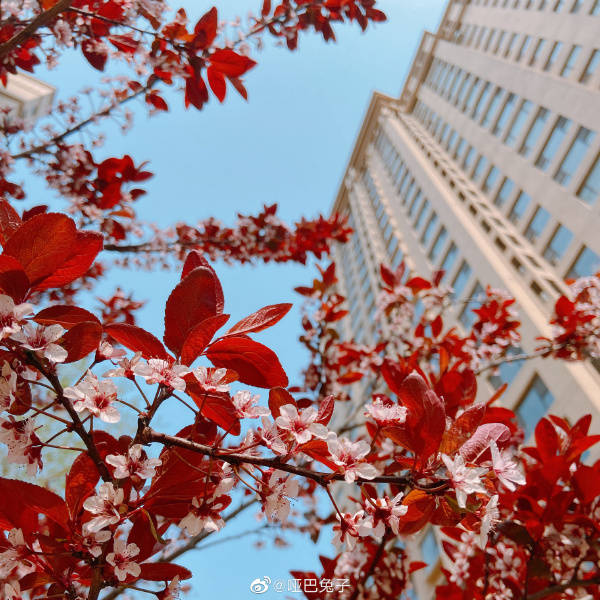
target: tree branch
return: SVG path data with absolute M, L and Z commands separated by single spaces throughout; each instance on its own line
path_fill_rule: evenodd
M 592 585 L 600 585 L 600 577 L 596 577 L 591 579 L 585 580 L 575 579 L 563 584 L 557 584 L 541 590 L 527 596 L 525 600 L 539 600 L 553 594 L 558 593 L 570 588 L 581 587 L 586 587 Z
M 41 13 L 30 22 L 27 26 L 22 29 L 7 41 L 0 45 L 0 59 L 4 58 L 6 55 L 33 35 L 38 29 L 47 25 L 62 12 L 68 9 L 73 0 L 59 0 L 53 7 Z
M 326 486 L 332 481 L 344 481 L 344 474 L 313 471 L 309 469 L 281 462 L 279 457 L 271 458 L 259 457 L 251 455 L 227 452 L 222 449 L 208 446 L 177 437 L 157 432 L 146 426 L 139 439 L 144 443 L 158 442 L 167 447 L 179 447 L 196 452 L 217 460 L 221 460 L 232 465 L 251 464 L 276 469 L 313 480 L 322 486 Z M 410 476 L 394 476 L 382 475 L 372 479 L 356 478 L 356 485 L 368 483 L 384 483 L 409 486 L 434 493 L 447 489 L 448 481 L 438 481 L 431 484 L 417 485 Z

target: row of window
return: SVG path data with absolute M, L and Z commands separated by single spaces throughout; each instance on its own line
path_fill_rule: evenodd
M 537 38 L 525 33 L 512 33 L 505 30 L 472 24 L 466 24 L 462 29 L 459 39 L 463 45 L 507 59 L 547 72 L 553 72 L 560 58 L 561 64 L 558 75 L 563 78 L 570 78 L 574 73 L 578 73 L 577 82 L 584 84 L 588 84 L 598 69 L 600 62 L 600 50 L 593 49 L 587 53 L 582 53 L 582 47 L 577 44 L 571 45 L 566 52 L 563 42 Z
M 510 9 L 545 10 L 559 13 L 563 12 L 573 14 L 586 12 L 591 15 L 600 15 L 600 0 L 472 0 L 472 4 L 493 7 L 498 7 Z
M 510 178 L 502 176 L 498 168 L 490 164 L 485 156 L 477 154 L 473 147 L 467 148 L 466 140 L 458 135 L 455 130 L 446 128 L 440 131 L 433 111 L 419 100 L 414 113 L 433 135 L 473 180 L 477 183 L 481 180 L 481 189 L 488 194 L 499 188 L 493 197 L 494 205 L 506 212 L 508 219 L 516 226 L 523 226 L 522 220 L 532 203 L 531 197 L 524 190 L 519 190 L 509 208 L 509 199 L 514 196 L 516 186 Z M 557 264 L 566 252 L 574 237 L 571 231 L 559 223 L 542 253 L 553 266 Z M 565 276 L 569 278 L 594 274 L 600 264 L 600 258 L 585 246 Z M 547 226 L 550 222 L 550 214 L 539 205 L 523 231 L 525 237 L 534 244 L 542 237 Z M 572 169 L 568 166 L 579 161 L 578 156 L 585 151 L 580 149 L 582 129 L 589 134 L 595 135 L 586 128 L 581 128 L 565 156 L 557 173 L 563 172 L 563 181 L 569 180 Z M 595 185 L 600 191 L 600 158 L 584 185 Z M 555 151 L 556 136 L 553 130 L 540 155 L 540 160 Z
M 530 100 L 519 98 L 513 93 L 464 71 L 439 59 L 435 59 L 427 79 L 431 88 L 484 128 L 491 128 L 492 135 L 499 137 L 508 147 L 514 147 L 518 139 L 526 135 L 516 151 L 525 158 L 530 157 L 551 118 L 551 112 L 541 105 L 534 113 L 534 105 Z M 553 179 L 560 185 L 567 186 L 595 140 L 597 133 L 580 125 L 568 148 L 563 148 L 564 140 L 576 126 L 571 120 L 559 115 L 555 119 L 554 124 L 534 162 L 535 166 L 546 172 L 559 152 L 563 151 L 562 158 L 553 175 Z M 439 116 L 419 102 L 414 112 L 439 140 L 451 147 L 458 134 Z M 596 159 L 576 193 L 579 198 L 589 204 L 595 202 L 600 193 L 600 154 Z M 461 139 L 455 148 L 458 155 L 466 146 L 467 142 Z

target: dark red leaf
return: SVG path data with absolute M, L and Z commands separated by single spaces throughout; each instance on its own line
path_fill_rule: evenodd
M 170 563 L 140 563 L 141 572 L 139 578 L 150 581 L 170 581 L 177 576 L 182 580 L 188 579 L 192 577 L 192 572 L 182 566 Z
M 269 392 L 268 406 L 274 419 L 280 416 L 280 407 L 286 404 L 291 404 L 296 406 L 296 402 L 293 396 L 286 389 L 279 387 L 273 387 Z
M 39 312 L 33 319 L 36 322 L 44 325 L 59 324 L 67 330 L 79 323 L 86 322 L 96 322 L 100 325 L 100 321 L 90 312 L 82 308 L 72 305 L 53 305 Z
M 288 379 L 275 353 L 265 346 L 248 338 L 232 336 L 218 341 L 211 345 L 205 354 L 216 367 L 222 367 L 234 370 L 238 373 L 240 381 L 245 384 L 263 388 L 284 387 L 288 386 Z
M 69 353 L 64 363 L 69 363 L 78 361 L 97 349 L 100 343 L 102 335 L 102 326 L 97 322 L 84 322 L 78 323 L 71 327 L 64 335 L 61 342 L 61 346 Z
M 123 323 L 105 325 L 104 331 L 117 342 L 135 352 L 140 352 L 145 359 L 156 358 L 164 360 L 169 360 L 170 358 L 163 345 L 155 336 L 143 329 L 134 325 Z
M 211 342 L 215 334 L 229 319 L 229 315 L 221 314 L 206 319 L 202 321 L 190 330 L 183 345 L 181 353 L 181 362 L 186 365 L 190 365 L 204 350 Z
M 238 322 L 227 331 L 227 335 L 236 334 L 245 334 L 253 332 L 258 332 L 274 325 L 288 313 L 293 304 L 285 303 L 281 304 L 271 305 L 264 307 Z
M 18 260 L 3 253 L 0 257 L 0 289 L 6 294 L 12 297 L 15 303 L 20 303 L 26 296 L 30 286 L 29 280 Z
M 91 458 L 85 453 L 81 453 L 74 461 L 69 471 L 66 476 L 65 489 L 65 499 L 70 515 L 73 520 L 77 517 L 82 507 L 83 501 L 93 492 L 100 477 L 97 469 Z
M 164 340 L 166 345 L 175 355 L 179 356 L 184 343 L 192 328 L 206 319 L 223 313 L 224 299 L 220 282 L 213 271 L 205 267 L 197 267 L 190 272 L 173 290 L 167 301 L 165 311 L 165 331 Z
M 7 200 L 0 200 L 0 243 L 3 247 L 6 242 L 21 225 L 22 221 L 19 215 Z

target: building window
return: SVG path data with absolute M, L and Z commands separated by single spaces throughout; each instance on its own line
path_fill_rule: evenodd
M 596 16 L 596 15 L 600 15 L 600 0 L 595 0 L 593 5 L 591 9 L 590 10 L 590 14 Z
M 539 239 L 549 220 L 550 216 L 548 212 L 542 207 L 538 206 L 538 207 L 527 227 L 524 233 L 525 237 L 533 244 Z
M 556 60 L 562 48 L 562 42 L 555 42 L 544 66 L 543 71 L 550 71 L 556 62 Z
M 543 254 L 547 261 L 553 265 L 555 265 L 560 261 L 573 239 L 573 233 L 560 224 L 555 231 Z
M 540 377 L 535 375 L 525 395 L 521 401 L 516 411 L 520 424 L 524 431 L 526 440 L 533 432 L 538 422 L 548 411 L 554 400 L 554 398 Z
M 482 79 L 475 78 L 473 85 L 470 90 L 465 104 L 464 112 L 467 114 L 471 112 L 472 108 L 483 83 Z
M 458 250 L 456 245 L 452 241 L 440 267 L 440 270 L 444 271 L 444 279 L 451 270 L 454 264 L 458 254 Z
M 554 12 L 559 12 L 561 11 L 564 4 L 564 0 L 556 0 L 553 9 Z
M 545 107 L 540 107 L 524 141 L 520 148 L 519 153 L 524 156 L 529 156 L 538 139 L 542 132 L 549 115 L 549 111 Z
M 504 206 L 512 193 L 514 186 L 513 182 L 509 179 L 505 178 L 494 200 L 494 204 L 499 207 Z
M 500 174 L 499 170 L 494 166 L 492 166 L 488 173 L 488 174 L 484 181 L 482 186 L 482 190 L 487 193 L 491 191 L 494 187 L 497 181 Z
M 479 157 L 473 173 L 472 179 L 477 182 L 482 175 L 488 163 L 487 159 L 483 155 L 479 156 Z
M 583 3 L 583 0 L 574 0 L 570 10 L 571 13 L 577 13 L 580 9 Z
M 505 383 L 511 383 L 516 377 L 523 365 L 523 360 L 515 360 L 510 362 L 505 362 L 499 365 L 496 373 L 490 375 L 488 379 L 491 385 L 497 390 Z M 506 357 L 513 357 L 524 353 L 521 347 L 509 347 L 506 353 Z
M 458 143 L 455 149 L 453 154 L 455 159 L 460 159 L 464 152 L 467 144 L 466 140 L 463 138 L 461 138 Z
M 456 105 L 459 106 L 463 103 L 466 93 L 468 90 L 471 80 L 472 75 L 467 73 L 461 84 L 458 90 L 457 96 L 455 102 Z
M 561 116 L 557 120 L 534 165 L 544 171 L 547 169 L 563 141 L 566 134 L 570 126 L 571 121 Z
M 577 45 L 573 45 L 565 62 L 561 71 L 560 76 L 566 78 L 570 76 L 573 71 L 574 66 L 581 51 L 581 46 Z
M 506 58 L 511 54 L 514 49 L 515 44 L 518 37 L 518 33 L 513 33 L 505 50 L 503 54 L 504 58 Z
M 498 87 L 495 91 L 489 104 L 481 120 L 481 127 L 487 127 L 498 108 L 503 93 L 504 93 L 503 89 Z
M 408 213 L 411 218 L 414 214 L 415 214 L 419 207 L 421 203 L 422 197 L 422 193 L 420 189 L 415 193 L 415 194 L 411 202 Z
M 467 283 L 471 276 L 471 268 L 464 259 L 452 283 L 454 297 L 460 297 L 462 294 Z
M 433 244 L 429 252 L 428 256 L 432 263 L 436 262 L 438 258 L 440 253 L 444 246 L 447 238 L 447 232 L 446 227 L 442 226 L 439 231 Z
M 568 185 L 574 173 L 584 158 L 589 148 L 595 137 L 595 133 L 584 127 L 580 127 L 574 140 L 570 148 L 564 157 L 557 171 L 554 176 L 554 180 L 563 185 Z
M 426 572 L 430 573 L 437 563 L 440 553 L 436 538 L 432 529 L 430 529 L 424 537 L 421 543 L 421 555 L 423 562 L 427 563 Z
M 516 95 L 513 93 L 509 93 L 499 116 L 492 130 L 492 134 L 497 136 L 504 130 L 516 101 Z
M 506 36 L 506 31 L 501 30 L 499 34 L 498 38 L 492 51 L 495 54 L 497 54 Z
M 542 38 L 540 38 L 537 43 L 528 64 L 532 66 L 537 63 L 537 62 L 542 51 L 545 45 L 545 40 Z
M 596 159 L 594 163 L 577 193 L 578 197 L 588 204 L 593 204 L 600 194 L 600 154 Z
M 588 248 L 584 246 L 581 250 L 577 258 L 569 270 L 566 276 L 567 279 L 576 279 L 582 277 L 588 277 L 597 273 L 600 268 L 600 256 Z
M 432 237 L 434 231 L 437 224 L 438 218 L 436 213 L 433 213 L 430 217 L 425 228 L 421 237 L 421 242 L 426 248 Z
M 429 208 L 429 200 L 425 199 L 420 210 L 414 225 L 415 230 L 419 230 L 422 225 Z
M 515 59 L 518 62 L 522 59 L 526 52 L 531 42 L 531 38 L 529 35 L 525 35 L 525 37 L 520 47 L 517 55 Z
M 597 68 L 600 63 L 600 51 L 596 48 L 592 53 L 584 70 L 579 80 L 582 83 L 587 83 L 595 72 Z
M 504 143 L 512 147 L 519 136 L 524 125 L 532 109 L 533 105 L 529 100 L 523 100 L 505 138 Z
M 490 34 L 485 42 L 483 50 L 487 52 L 494 38 L 497 33 L 497 29 L 491 29 Z
M 481 304 L 480 298 L 485 291 L 478 281 L 472 290 L 467 303 L 466 303 L 459 316 L 460 323 L 462 323 L 466 330 L 470 330 L 476 320 L 477 316 L 474 310 L 478 308 Z
M 472 115 L 472 119 L 476 120 L 480 117 L 483 109 L 488 99 L 491 92 L 492 87 L 490 83 L 486 82 L 474 108 Z
M 475 149 L 471 146 L 466 154 L 463 162 L 463 166 L 464 170 L 468 172 L 473 164 L 476 154 L 476 153 Z

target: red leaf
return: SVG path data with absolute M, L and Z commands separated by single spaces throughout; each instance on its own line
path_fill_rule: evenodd
M 118 49 L 123 52 L 131 54 L 134 54 L 137 49 L 139 45 L 139 42 L 130 36 L 126 35 L 112 35 L 107 38 Z
M 224 304 L 223 294 L 220 282 L 212 270 L 205 267 L 197 267 L 188 274 L 173 290 L 167 301 L 165 311 L 165 330 L 164 341 L 166 345 L 175 355 L 179 356 L 184 343 L 192 328 L 206 319 L 222 313 Z
M 222 367 L 234 370 L 238 373 L 240 381 L 245 384 L 263 388 L 284 387 L 288 385 L 288 379 L 275 353 L 265 346 L 248 338 L 234 336 L 217 341 L 208 348 L 206 355 L 216 367 Z
M 224 75 L 218 70 L 212 66 L 207 67 L 207 76 L 208 82 L 213 92 L 220 102 L 224 101 L 226 94 L 226 83 Z
M 77 231 L 74 222 L 68 217 L 62 214 L 55 213 L 39 214 L 25 222 L 9 239 L 5 245 L 5 254 L 17 258 L 33 286 L 55 272 L 58 268 L 70 258 L 77 241 Z
M 79 323 L 86 322 L 96 322 L 100 325 L 100 321 L 90 312 L 77 306 L 69 305 L 53 305 L 39 312 L 33 319 L 36 322 L 44 325 L 59 324 L 67 330 Z
M 3 253 L 0 257 L 0 289 L 6 294 L 12 297 L 16 303 L 20 303 L 27 294 L 30 286 L 29 280 L 18 260 Z
M 228 78 L 230 82 L 235 88 L 240 95 L 247 101 L 248 97 L 247 91 L 245 87 L 239 78 L 233 77 L 228 77 Z
M 3 246 L 12 235 L 21 225 L 22 221 L 19 215 L 7 200 L 0 200 L 0 243 Z
M 449 455 L 453 455 L 471 436 L 475 431 L 481 422 L 486 411 L 486 405 L 482 403 L 477 403 L 468 409 L 457 418 L 448 430 L 444 434 L 440 448 L 440 452 Z
M 510 430 L 506 425 L 499 423 L 487 423 L 479 426 L 475 432 L 461 447 L 459 451 L 465 462 L 473 462 L 490 446 L 492 442 L 503 441 L 510 437 Z
M 194 30 L 195 35 L 194 44 L 197 48 L 206 49 L 212 44 L 217 34 L 218 22 L 218 16 L 216 7 L 212 7 L 209 11 L 202 16 L 197 23 Z
M 81 45 L 82 52 L 90 64 L 96 69 L 100 71 L 103 71 L 108 58 L 107 52 L 98 52 L 93 49 L 96 47 L 94 39 L 85 39 Z
M 154 335 L 139 327 L 124 323 L 117 323 L 105 326 L 104 330 L 109 335 L 117 342 L 135 352 L 141 352 L 144 359 L 157 358 L 164 360 L 169 360 L 170 358 L 163 345 Z
M 182 566 L 170 563 L 143 563 L 139 565 L 141 569 L 140 578 L 149 581 L 170 581 L 178 575 L 181 580 L 192 578 L 192 572 Z
M 71 519 L 75 520 L 81 509 L 83 502 L 93 491 L 100 477 L 97 469 L 94 463 L 86 453 L 81 453 L 74 461 L 66 477 L 65 490 L 65 500 L 70 513 Z
M 35 515 L 44 514 L 51 520 L 66 529 L 68 517 L 65 502 L 59 496 L 45 488 L 26 482 L 12 479 L 0 478 L 0 523 L 7 522 L 11 525 L 4 528 L 20 527 Z
M 205 319 L 191 329 L 185 340 L 181 353 L 181 362 L 185 365 L 190 365 L 203 351 L 211 342 L 215 334 L 229 319 L 229 315 L 221 314 Z
M 71 256 L 62 264 L 48 277 L 33 287 L 38 290 L 61 287 L 68 284 L 77 279 L 86 273 L 103 247 L 103 238 L 102 234 L 96 232 L 78 231 L 77 236 Z
M 335 404 L 334 395 L 329 395 L 323 399 L 319 406 L 316 422 L 322 424 L 326 426 L 328 424 L 332 417 Z
M 296 406 L 296 402 L 293 396 L 286 389 L 279 387 L 273 387 L 269 392 L 268 406 L 274 419 L 280 416 L 280 409 L 282 405 L 291 404 Z
M 256 62 L 245 56 L 238 54 L 230 49 L 220 49 L 210 55 L 210 62 L 212 66 L 223 74 L 229 77 L 239 77 L 256 65 Z
M 82 322 L 74 325 L 64 334 L 61 345 L 68 353 L 65 363 L 69 363 L 78 361 L 97 349 L 100 343 L 102 335 L 102 327 L 99 322 Z
M 258 332 L 274 325 L 288 313 L 293 304 L 286 303 L 266 306 L 238 322 L 227 331 L 227 335 L 234 334 L 246 334 L 252 332 Z
M 186 109 L 190 104 L 199 110 L 201 110 L 203 106 L 209 99 L 208 90 L 204 81 L 200 75 L 195 75 L 191 74 L 186 78 L 185 97 L 185 103 Z

